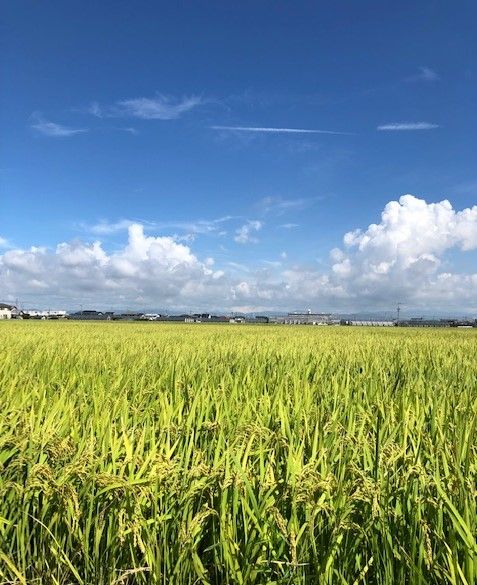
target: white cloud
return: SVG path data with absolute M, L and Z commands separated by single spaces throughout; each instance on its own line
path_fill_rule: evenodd
M 100 242 L 84 243 L 79 241 L 59 244 L 55 250 L 33 247 L 27 250 L 9 250 L 0 256 L 0 280 L 5 294 L 15 294 L 25 299 L 33 297 L 38 299 L 40 295 L 48 295 L 49 301 L 88 302 L 99 303 L 103 306 L 124 306 L 124 300 L 131 302 L 140 297 L 150 305 L 160 306 L 173 303 L 182 306 L 195 301 L 204 302 L 217 296 L 213 291 L 222 284 L 223 272 L 213 270 L 213 262 L 210 258 L 202 262 L 192 252 L 189 247 L 177 242 L 171 237 L 158 237 L 146 236 L 141 225 L 132 223 L 128 230 L 128 242 L 124 248 L 109 254 L 104 250 Z
M 93 102 L 90 106 L 88 110 L 94 116 L 102 118 L 107 117 L 133 117 L 141 119 L 149 119 L 170 120 L 179 118 L 187 112 L 207 102 L 201 96 L 187 96 L 180 98 L 176 98 L 161 94 L 159 94 L 152 98 L 144 97 L 140 97 L 121 100 L 110 106 L 101 106 L 98 102 Z
M 300 211 L 309 207 L 321 199 L 320 197 L 297 198 L 291 199 L 286 199 L 279 196 L 267 196 L 260 200 L 257 205 L 257 209 L 263 214 L 274 213 L 277 215 L 281 215 L 286 212 Z M 296 224 L 283 224 L 283 227 L 296 227 Z
M 90 131 L 85 128 L 72 128 L 49 121 L 43 118 L 40 113 L 36 113 L 32 115 L 34 122 L 31 127 L 45 136 L 54 137 L 68 137 L 83 133 Z
M 249 221 L 236 230 L 236 234 L 234 240 L 238 243 L 242 244 L 253 243 L 257 243 L 258 239 L 254 235 L 254 233 L 259 231 L 263 225 L 261 221 L 255 220 L 249 220 Z
M 133 127 L 118 127 L 117 130 L 121 131 L 134 135 L 138 135 L 139 133 L 137 129 Z
M 9 247 L 9 243 L 7 239 L 3 237 L 0 236 L 0 248 L 4 248 Z
M 427 81 L 431 82 L 433 81 L 437 81 L 441 78 L 440 77 L 437 73 L 437 72 L 430 68 L 425 66 L 422 66 L 419 68 L 420 72 L 420 76 L 423 81 Z
M 355 297 L 384 300 L 392 295 L 412 299 L 428 297 L 445 304 L 446 299 L 439 296 L 444 292 L 440 268 L 445 262 L 444 255 L 449 249 L 472 250 L 477 249 L 477 206 L 456 212 L 448 200 L 437 203 L 428 203 L 411 195 L 404 195 L 397 201 L 392 201 L 385 206 L 380 223 L 371 225 L 364 231 L 359 229 L 346 233 L 343 239 L 345 250 L 335 249 L 331 251 L 332 270 L 346 290 Z M 457 275 L 452 275 L 452 282 L 457 284 L 463 282 L 472 283 L 475 275 Z M 464 299 L 471 300 L 477 291 L 471 285 L 465 294 L 461 291 Z M 447 286 L 451 280 L 446 279 Z
M 408 131 L 427 130 L 439 128 L 439 125 L 431 123 L 425 122 L 401 122 L 397 123 L 389 123 L 377 126 L 377 131 Z
M 111 222 L 107 220 L 102 220 L 95 224 L 91 225 L 79 224 L 82 229 L 93 234 L 100 235 L 108 235 L 127 230 L 133 223 L 140 223 L 146 230 L 179 230 L 187 234 L 176 237 L 180 238 L 193 239 L 194 236 L 200 234 L 209 234 L 226 235 L 223 229 L 223 225 L 233 219 L 233 216 L 223 216 L 215 219 L 199 219 L 184 221 L 154 222 L 148 222 L 126 219 L 121 219 L 117 221 Z
M 87 110 L 87 112 L 99 118 L 103 118 L 103 111 L 101 107 L 98 102 L 92 102 Z
M 477 206 L 461 210 L 454 209 L 448 200 L 430 203 L 409 194 L 385 205 L 379 220 L 364 229 L 357 229 L 344 234 L 342 247 L 331 249 L 329 269 L 293 264 L 282 253 L 279 260 L 264 264 L 258 260 L 246 265 L 228 259 L 219 267 L 211 258 L 200 259 L 189 246 L 170 236 L 147 236 L 140 224 L 129 224 L 127 243 L 110 253 L 98 240 L 88 243 L 77 241 L 60 243 L 52 250 L 41 247 L 5 250 L 0 256 L 0 289 L 5 297 L 19 298 L 34 305 L 71 307 L 90 303 L 93 308 L 135 306 L 139 308 L 150 307 L 193 308 L 235 310 L 243 306 L 285 310 L 310 306 L 318 310 L 337 310 L 346 311 L 363 309 L 392 310 L 397 300 L 404 302 L 407 308 L 418 307 L 477 313 L 477 272 L 461 273 L 452 270 L 450 259 L 458 254 L 477 254 Z M 252 219 L 239 229 L 236 238 L 243 243 L 252 241 L 263 224 Z
M 327 130 L 311 129 L 289 128 L 278 127 L 280 128 L 272 127 L 255 127 L 233 126 L 221 126 L 215 125 L 210 127 L 212 130 L 244 132 L 263 133 L 270 133 L 275 134 L 279 133 L 294 134 L 320 134 L 343 135 L 348 135 L 351 133 Z
M 417 82 L 421 81 L 426 82 L 432 82 L 439 81 L 440 77 L 436 71 L 429 67 L 425 66 L 421 66 L 418 73 L 407 78 L 406 81 L 411 82 Z
M 477 206 L 456 212 L 448 200 L 444 200 L 438 203 L 428 203 L 411 195 L 404 195 L 397 201 L 389 202 L 385 207 L 379 224 L 371 224 L 366 231 L 355 230 L 344 235 L 344 243 L 349 248 L 356 248 L 361 253 L 379 255 L 395 260 L 399 257 L 408 261 L 417 255 L 427 253 L 440 255 L 449 248 L 456 247 L 466 250 L 477 248 Z
M 185 97 L 178 100 L 173 99 L 167 96 L 160 95 L 154 98 L 138 98 L 123 100 L 118 103 L 119 107 L 123 109 L 124 114 L 144 119 L 154 119 L 169 120 L 178 118 L 183 114 L 196 107 L 202 104 L 203 100 L 197 96 Z
M 106 220 L 103 220 L 96 224 L 89 226 L 81 225 L 85 230 L 98 235 L 108 235 L 116 233 L 128 229 L 132 224 L 136 223 L 135 221 L 126 219 L 122 219 L 115 222 L 110 222 Z

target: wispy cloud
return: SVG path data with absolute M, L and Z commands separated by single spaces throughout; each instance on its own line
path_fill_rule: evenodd
M 439 81 L 440 77 L 437 72 L 429 67 L 425 66 L 421 66 L 418 73 L 407 78 L 406 81 L 411 82 L 421 81 L 428 82 L 432 82 Z
M 437 73 L 437 72 L 430 68 L 425 66 L 419 68 L 421 73 L 421 79 L 425 81 L 436 81 L 440 80 L 440 76 Z
M 155 98 L 137 98 L 120 101 L 118 105 L 123 108 L 125 113 L 138 118 L 147 119 L 157 119 L 166 120 L 177 119 L 183 114 L 202 104 L 204 100 L 197 96 L 186 97 L 176 100 L 166 96 L 160 95 Z
M 229 267 L 237 271 L 246 272 L 250 272 L 250 267 L 243 264 L 231 261 L 230 261 L 226 263 Z
M 31 116 L 34 122 L 31 127 L 46 136 L 55 137 L 68 137 L 83 133 L 90 131 L 85 128 L 75 128 L 69 127 L 52 122 L 44 119 L 40 113 L 35 113 Z
M 139 222 L 132 220 L 122 219 L 115 222 L 110 222 L 106 220 L 102 220 L 96 224 L 92 225 L 86 225 L 82 224 L 81 227 L 87 231 L 92 233 L 96 235 L 110 235 L 122 231 L 126 231 L 132 224 L 138 223 L 143 224 L 143 222 Z
M 225 216 L 210 220 L 202 219 L 187 221 L 181 221 L 164 223 L 159 225 L 164 228 L 169 227 L 179 229 L 192 234 L 208 234 L 217 233 L 217 235 L 224 235 L 222 227 L 224 223 L 226 223 L 233 219 L 233 216 Z
M 99 118 L 103 118 L 103 110 L 99 104 L 98 102 L 92 102 L 88 108 L 87 107 L 87 112 Z
M 218 218 L 209 220 L 205 219 L 201 219 L 186 221 L 157 222 L 140 220 L 122 219 L 115 221 L 102 220 L 97 223 L 92 225 L 80 224 L 80 228 L 92 234 L 108 236 L 123 231 L 127 231 L 132 224 L 141 224 L 145 230 L 178 230 L 187 234 L 187 238 L 196 235 L 210 234 L 223 235 L 223 224 L 233 219 L 233 216 L 224 216 Z M 177 238 L 183 239 L 184 235 L 177 235 Z
M 274 213 L 278 215 L 281 215 L 286 212 L 295 211 L 305 209 L 321 199 L 321 197 L 297 198 L 291 199 L 287 199 L 277 196 L 268 196 L 263 198 L 258 202 L 257 207 L 263 214 Z M 293 226 L 296 224 L 285 224 L 284 225 Z
M 258 239 L 255 237 L 254 233 L 258 232 L 263 226 L 262 222 L 258 220 L 249 220 L 249 221 L 236 230 L 236 234 L 234 240 L 238 243 L 242 244 L 253 243 L 257 243 Z
M 286 229 L 294 229 L 299 227 L 299 224 L 293 223 L 286 223 L 278 226 L 279 228 Z
M 139 133 L 137 129 L 133 127 L 118 127 L 117 130 L 132 134 L 133 135 L 138 135 Z
M 8 248 L 10 245 L 7 239 L 3 237 L 0 236 L 0 248 Z
M 431 123 L 425 122 L 401 122 L 397 123 L 389 123 L 377 126 L 377 131 L 408 131 L 427 130 L 439 128 L 439 125 Z
M 102 106 L 97 102 L 92 102 L 88 109 L 89 113 L 99 118 L 110 117 L 133 117 L 141 119 L 149 119 L 170 120 L 179 118 L 187 112 L 207 102 L 201 96 L 185 96 L 181 98 L 175 98 L 167 95 L 159 94 L 152 98 L 144 97 L 140 97 L 121 100 L 112 105 L 106 106 Z
M 234 126 L 221 126 L 215 125 L 210 127 L 210 129 L 221 131 L 265 133 L 278 134 L 282 133 L 289 134 L 320 134 L 343 135 L 349 135 L 352 133 L 327 130 L 315 129 L 311 129 L 272 127 L 256 127 Z

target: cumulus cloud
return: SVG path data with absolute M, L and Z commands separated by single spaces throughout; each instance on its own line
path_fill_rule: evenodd
M 263 225 L 261 221 L 257 220 L 249 220 L 249 221 L 236 230 L 236 234 L 234 240 L 238 243 L 242 244 L 253 243 L 259 242 L 254 233 L 259 231 Z
M 124 248 L 109 254 L 103 248 L 100 242 L 86 243 L 79 241 L 59 244 L 55 250 L 33 247 L 27 250 L 7 250 L 0 258 L 0 279 L 4 292 L 25 297 L 38 295 L 42 292 L 54 301 L 98 302 L 102 305 L 117 306 L 123 298 L 134 303 L 139 297 L 157 306 L 173 303 L 183 306 L 196 300 L 215 297 L 214 289 L 222 278 L 222 272 L 213 270 L 213 260 L 200 261 L 186 245 L 177 242 L 171 237 L 158 237 L 146 236 L 141 225 L 133 224 L 128 227 L 128 241 Z
M 474 254 L 477 249 L 477 206 L 461 210 L 454 209 L 448 200 L 430 203 L 411 195 L 404 195 L 397 201 L 391 201 L 384 208 L 379 220 L 363 229 L 352 230 L 344 235 L 342 245 L 331 250 L 329 269 L 318 269 L 316 265 L 292 264 L 284 252 L 279 262 L 256 262 L 246 265 L 230 261 L 218 267 L 212 258 L 201 259 L 189 246 L 173 237 L 146 235 L 142 225 L 135 223 L 128 225 L 128 241 L 119 249 L 109 253 L 100 242 L 64 242 L 51 249 L 34 246 L 28 249 L 6 249 L 0 256 L 0 289 L 6 298 L 20 298 L 33 304 L 72 306 L 91 303 L 93 307 L 119 307 L 123 306 L 219 309 L 237 309 L 244 306 L 284 310 L 311 306 L 318 310 L 391 309 L 397 300 L 405 302 L 407 307 L 420 307 L 477 313 L 477 272 L 463 273 L 452 270 L 449 254 Z M 239 243 L 250 243 L 263 225 L 256 220 L 250 220 L 237 231 L 236 238 Z
M 443 304 L 459 295 L 468 301 L 476 298 L 475 282 L 477 275 L 466 275 L 458 274 L 442 276 L 448 272 L 440 272 L 446 252 L 454 248 L 464 251 L 477 249 L 477 206 L 459 211 L 454 210 L 449 201 L 445 200 L 438 203 L 428 203 L 411 195 L 404 195 L 397 201 L 389 202 L 383 210 L 380 223 L 371 225 L 365 230 L 359 229 L 346 233 L 343 239 L 344 248 L 331 250 L 332 273 L 350 294 L 357 297 L 379 300 L 388 298 L 392 295 L 416 300 L 427 298 Z M 451 283 L 455 285 L 455 292 L 451 291 Z

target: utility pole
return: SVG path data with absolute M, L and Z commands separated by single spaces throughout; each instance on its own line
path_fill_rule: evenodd
M 399 323 L 400 319 L 401 304 L 403 303 L 399 302 L 398 301 L 396 310 L 397 314 L 397 323 Z

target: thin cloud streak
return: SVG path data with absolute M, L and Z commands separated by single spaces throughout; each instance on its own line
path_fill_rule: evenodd
M 292 134 L 319 134 L 342 135 L 350 135 L 352 133 L 335 131 L 314 129 L 286 128 L 264 127 L 255 127 L 233 126 L 215 126 L 217 125 L 208 127 L 211 129 L 221 131 L 229 131 L 248 132 L 277 134 L 281 133 Z
M 73 128 L 65 126 L 46 120 L 40 114 L 36 113 L 31 116 L 36 123 L 35 123 L 30 126 L 35 130 L 46 136 L 53 137 L 68 137 L 87 132 L 89 131 L 89 129 L 83 128 Z
M 286 212 L 299 211 L 305 209 L 319 201 L 322 197 L 297 198 L 295 199 L 283 199 L 282 197 L 268 196 L 263 198 L 258 202 L 257 207 L 263 214 L 275 213 L 277 215 L 282 215 Z
M 84 224 L 80 224 L 81 229 L 92 234 L 106 236 L 118 233 L 129 229 L 131 225 L 138 224 L 142 226 L 145 231 L 154 229 L 163 230 L 173 230 L 177 229 L 193 235 L 203 235 L 216 233 L 222 229 L 223 224 L 235 218 L 229 215 L 213 219 L 201 219 L 186 221 L 173 221 L 165 222 L 147 221 L 135 219 L 121 219 L 115 222 L 103 220 L 93 225 Z
M 88 109 L 88 113 L 99 118 L 109 118 L 130 117 L 148 120 L 158 119 L 159 120 L 171 120 L 180 118 L 182 115 L 193 109 L 206 103 L 206 101 L 200 96 L 193 95 L 180 98 L 174 98 L 167 95 L 159 94 L 152 98 L 140 97 L 121 100 L 112 105 L 107 106 L 103 106 L 96 102 L 92 102 Z
M 391 123 L 380 125 L 377 128 L 378 131 L 408 131 L 427 130 L 439 128 L 439 125 L 431 123 L 425 122 L 401 122 L 399 123 Z
M 134 135 L 138 135 L 139 133 L 137 129 L 133 127 L 117 127 L 118 132 L 119 131 L 121 131 Z

